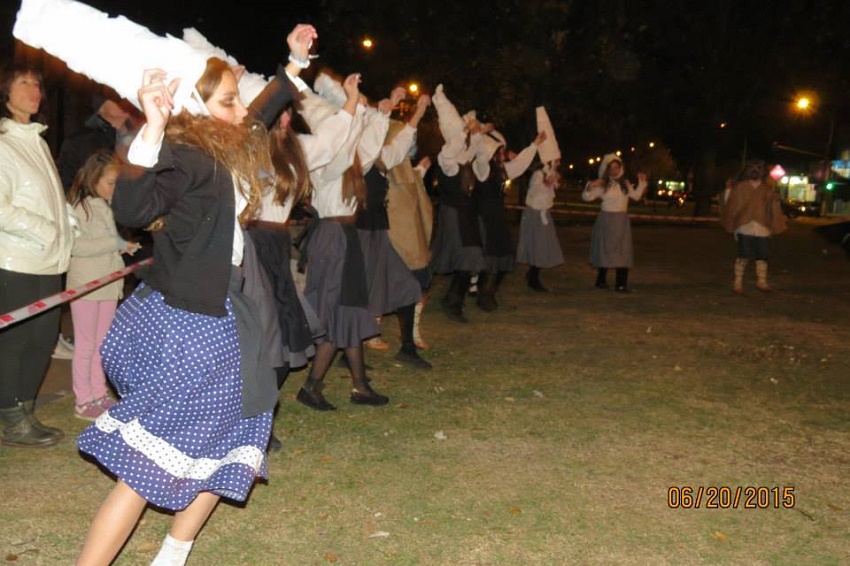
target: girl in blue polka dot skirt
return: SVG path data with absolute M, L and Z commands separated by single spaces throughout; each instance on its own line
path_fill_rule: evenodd
M 131 148 L 127 159 L 137 167 L 123 171 L 112 200 L 116 221 L 129 227 L 146 226 L 154 233 L 154 260 L 138 289 L 120 307 L 101 349 L 105 371 L 122 399 L 78 436 L 78 447 L 116 477 L 118 482 L 95 516 L 76 564 L 110 564 L 125 543 L 147 504 L 175 512 L 172 526 L 153 565 L 184 564 L 195 538 L 221 497 L 244 502 L 256 480 L 268 476 L 265 454 L 278 392 L 256 305 L 241 292 L 244 236 L 240 225 L 255 216 L 267 183 L 261 172 L 272 171 L 267 130 L 247 119 L 249 112 L 240 99 L 236 75 L 225 60 L 210 58 L 196 83 L 188 76 L 169 80 L 162 69 L 146 69 L 138 97 L 147 121 Z M 286 39 L 292 52 L 289 65 L 278 73 L 274 96 L 259 95 L 262 104 L 286 105 L 290 90 L 279 86 L 300 70 L 316 33 L 311 25 L 298 25 Z M 181 100 L 181 89 L 188 85 L 191 94 Z

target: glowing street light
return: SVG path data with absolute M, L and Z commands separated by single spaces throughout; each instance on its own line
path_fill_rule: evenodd
M 367 50 L 371 50 L 373 48 L 374 44 L 372 39 L 368 37 L 367 37 L 362 40 L 361 44 L 363 48 Z
M 802 96 L 796 100 L 795 105 L 798 111 L 805 112 L 811 110 L 812 102 L 810 98 Z
M 653 148 L 655 147 L 655 143 L 653 142 L 649 142 L 649 145 L 648 143 L 649 148 Z
M 418 93 L 419 89 L 419 85 L 417 83 L 413 82 L 414 83 L 410 83 L 408 87 L 408 91 L 412 94 L 414 94 Z

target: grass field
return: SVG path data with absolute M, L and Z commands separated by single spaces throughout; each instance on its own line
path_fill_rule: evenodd
M 850 564 L 850 349 L 847 344 L 850 315 L 850 265 L 839 248 L 827 246 L 812 233 L 812 225 L 797 221 L 771 244 L 771 280 L 775 293 L 758 293 L 750 270 L 745 297 L 730 293 L 734 241 L 717 227 L 634 223 L 636 266 L 630 278 L 636 293 L 625 295 L 592 289 L 594 273 L 587 264 L 590 220 L 564 218 L 558 227 L 567 264 L 541 274 L 552 293 L 534 293 L 524 286 L 522 265 L 508 278 L 499 293 L 500 310 L 486 314 L 467 298 L 468 326 L 448 322 L 437 306 L 448 281 L 438 277 L 422 321 L 432 372 L 412 372 L 396 365 L 391 356 L 398 343 L 396 319 L 386 316 L 382 325 L 391 351 L 367 353 L 375 388 L 391 397 L 390 406 L 378 409 L 349 405 L 344 371 L 333 368 L 325 394 L 340 409 L 334 413 L 315 413 L 292 400 L 305 372 L 296 372 L 284 387 L 275 426 L 285 448 L 269 457 L 270 480 L 256 486 L 246 506 L 221 504 L 197 540 L 190 565 L 384 565 L 481 566 L 489 565 L 835 565 Z M 86 424 L 73 418 L 71 397 L 49 403 L 41 413 L 47 423 L 63 427 L 71 438 L 46 451 L 0 448 L 0 550 L 8 565 L 72 564 L 96 508 L 113 485 L 110 479 L 78 455 L 72 438 Z M 115 564 L 148 565 L 168 528 L 169 515 L 150 509 Z

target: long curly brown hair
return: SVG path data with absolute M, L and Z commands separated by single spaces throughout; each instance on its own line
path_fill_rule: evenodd
M 234 125 L 209 116 L 196 116 L 184 111 L 169 120 L 166 130 L 166 137 L 169 142 L 196 147 L 224 165 L 236 180 L 237 188 L 248 203 L 238 218 L 243 225 L 255 217 L 260 207 L 262 195 L 273 188 L 269 177 L 274 171 L 271 158 L 268 132 L 263 125 L 246 117 L 242 124 Z M 226 62 L 217 58 L 209 58 L 203 74 L 196 84 L 196 88 L 204 102 L 209 100 L 220 83 L 224 74 L 233 72 Z
M 290 126 L 282 127 L 278 124 L 270 131 L 271 151 L 271 159 L 276 174 L 275 191 L 275 202 L 281 205 L 285 203 L 287 196 L 291 194 L 293 198 L 293 203 L 297 204 L 307 197 L 311 189 L 308 166 L 301 144 L 297 139 L 297 135 Z

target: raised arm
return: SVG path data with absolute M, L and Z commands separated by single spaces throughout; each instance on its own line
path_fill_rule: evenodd
M 279 65 L 275 76 L 269 83 L 251 103 L 248 110 L 253 117 L 264 124 L 267 128 L 271 128 L 276 118 L 285 107 L 291 102 L 298 92 L 305 90 L 308 86 L 298 76 L 305 65 L 309 65 L 309 50 L 312 42 L 317 36 L 315 29 L 310 24 L 297 24 L 287 37 L 287 42 L 290 52 L 289 62 L 285 65 Z
M 513 159 L 504 163 L 505 171 L 509 179 L 513 179 L 523 174 L 529 167 L 537 153 L 539 147 L 545 140 L 547 136 L 545 132 L 540 132 L 533 142 L 529 146 L 524 149 Z

